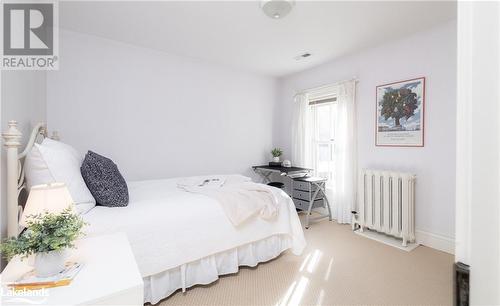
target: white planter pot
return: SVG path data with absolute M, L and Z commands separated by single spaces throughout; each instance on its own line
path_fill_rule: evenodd
M 54 251 L 43 253 L 37 253 L 35 257 L 35 273 L 37 277 L 47 277 L 52 276 L 60 272 L 64 269 L 65 265 L 65 250 L 59 251 Z
M 273 162 L 279 162 L 280 160 L 280 158 L 278 157 L 273 157 Z

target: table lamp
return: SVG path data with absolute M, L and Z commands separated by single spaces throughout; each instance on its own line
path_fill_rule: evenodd
M 32 187 L 29 194 L 20 222 L 21 226 L 27 227 L 27 220 L 33 215 L 42 214 L 46 212 L 57 214 L 68 208 L 74 209 L 74 203 L 68 190 L 64 183 L 51 183 L 49 184 L 37 185 Z

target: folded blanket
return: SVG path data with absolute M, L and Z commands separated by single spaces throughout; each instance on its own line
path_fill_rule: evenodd
M 220 204 L 228 218 L 234 226 L 238 226 L 248 219 L 256 215 L 264 219 L 269 220 L 277 216 L 278 212 L 278 202 L 273 192 L 273 187 L 246 181 L 233 180 L 231 183 L 229 179 L 222 177 L 208 177 L 194 180 L 189 184 L 186 182 L 178 182 L 178 187 L 190 192 L 206 195 L 216 200 Z M 220 184 L 221 180 L 225 182 Z

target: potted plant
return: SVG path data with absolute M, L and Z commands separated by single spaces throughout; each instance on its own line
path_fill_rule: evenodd
M 273 162 L 279 162 L 280 158 L 281 155 L 282 157 L 283 151 L 279 148 L 274 148 L 271 152 L 271 153 L 273 157 Z
M 48 212 L 30 216 L 26 221 L 27 225 L 27 229 L 17 238 L 7 238 L 4 242 L 0 244 L 0 250 L 5 258 L 9 260 L 16 255 L 26 257 L 35 253 L 35 272 L 37 277 L 46 277 L 54 275 L 63 270 L 65 265 L 65 251 L 69 248 L 73 248 L 76 239 L 83 235 L 82 228 L 86 224 L 79 216 L 75 214 L 70 207 L 57 214 Z

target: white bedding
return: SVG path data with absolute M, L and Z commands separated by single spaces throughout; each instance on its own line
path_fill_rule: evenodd
M 288 236 L 280 235 L 276 235 L 265 239 L 238 247 L 227 251 L 208 256 L 196 261 L 184 264 L 178 267 L 150 276 L 143 278 L 144 284 L 144 303 L 150 302 L 154 304 L 167 297 L 179 289 L 185 290 L 185 289 L 198 284 L 206 285 L 215 281 L 222 275 L 237 273 L 241 266 L 256 267 L 260 262 L 265 262 L 277 257 L 284 251 L 290 248 L 291 243 Z
M 126 232 L 140 271 L 143 277 L 150 276 L 196 260 L 279 234 L 288 235 L 291 240 L 291 249 L 294 254 L 301 254 L 306 244 L 301 226 L 293 202 L 283 191 L 276 188 L 273 192 L 278 200 L 279 210 L 278 215 L 275 219 L 267 220 L 255 217 L 237 227 L 233 226 L 216 200 L 205 195 L 190 193 L 177 188 L 177 179 L 128 182 L 130 201 L 129 206 L 109 208 L 98 206 L 82 216 L 90 225 L 85 229 L 88 236 L 121 232 Z
M 197 183 L 190 186 L 184 185 L 178 183 L 178 187 L 189 192 L 205 195 L 216 200 L 223 210 L 228 218 L 234 226 L 238 226 L 253 217 L 257 216 L 264 219 L 269 220 L 276 218 L 279 207 L 279 202 L 274 193 L 275 188 L 264 184 L 260 184 L 248 181 L 228 183 L 218 178 L 213 179 L 208 175 L 202 184 Z M 209 183 L 215 180 L 217 183 L 214 185 Z

